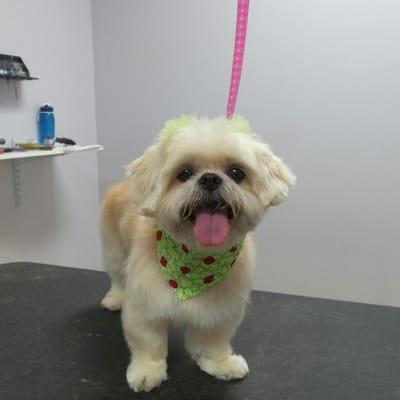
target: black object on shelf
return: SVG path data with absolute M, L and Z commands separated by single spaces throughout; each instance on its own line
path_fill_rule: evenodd
M 29 71 L 21 57 L 10 55 L 0 54 L 0 79 L 17 80 L 35 80 L 40 79 L 31 76 Z
M 58 143 L 64 144 L 67 145 L 76 145 L 76 142 L 74 140 L 67 138 L 64 137 L 60 138 L 57 137 L 55 141 Z

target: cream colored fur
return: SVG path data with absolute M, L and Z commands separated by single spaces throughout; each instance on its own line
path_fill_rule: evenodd
M 295 178 L 288 168 L 256 136 L 235 132 L 231 123 L 224 118 L 210 120 L 192 118 L 189 124 L 168 137 L 158 141 L 127 168 L 127 180 L 113 186 L 106 195 L 102 207 L 102 227 L 104 258 L 111 280 L 111 288 L 102 301 L 103 306 L 111 310 L 122 310 L 122 320 L 125 337 L 132 355 L 127 372 L 127 382 L 134 391 L 149 391 L 167 379 L 167 331 L 169 323 L 177 323 L 185 327 L 185 347 L 202 370 L 221 379 L 233 379 L 242 378 L 250 371 L 244 358 L 233 353 L 230 342 L 243 317 L 250 294 L 255 253 L 252 239 L 248 233 L 255 228 L 270 205 L 276 205 L 286 197 L 290 186 L 294 184 Z M 182 208 L 191 207 L 196 195 L 197 178 L 205 172 L 214 172 L 224 179 L 222 191 L 225 199 L 234 212 L 230 236 L 224 245 L 212 251 L 224 251 L 245 236 L 240 256 L 225 279 L 205 293 L 184 301 L 179 301 L 161 273 L 156 253 L 156 231 L 158 226 L 168 231 L 176 240 L 184 242 L 194 248 L 202 248 L 192 234 L 193 224 L 181 216 Z M 230 165 L 240 166 L 246 173 L 246 179 L 239 185 L 225 174 Z M 184 184 L 176 180 L 176 175 L 181 169 L 190 165 L 196 174 Z

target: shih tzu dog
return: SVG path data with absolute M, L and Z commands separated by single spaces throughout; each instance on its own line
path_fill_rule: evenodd
M 250 296 L 255 252 L 252 239 L 249 234 L 258 224 L 269 207 L 281 203 L 296 179 L 288 167 L 251 130 L 249 123 L 242 117 L 207 119 L 183 116 L 166 123 L 157 141 L 127 167 L 127 180 L 111 187 L 104 199 L 102 209 L 102 231 L 105 263 L 111 279 L 111 287 L 101 304 L 109 310 L 121 310 L 124 334 L 132 355 L 127 372 L 127 382 L 134 391 L 150 391 L 167 379 L 167 330 L 169 324 L 177 322 L 185 327 L 185 347 L 202 371 L 224 380 L 243 378 L 249 371 L 245 358 L 234 353 L 230 342 L 243 317 Z

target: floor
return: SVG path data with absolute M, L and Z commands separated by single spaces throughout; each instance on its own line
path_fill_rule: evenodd
M 122 335 L 119 314 L 106 311 L 99 307 L 99 303 L 108 286 L 108 277 L 101 272 L 25 263 L 0 265 L 0 313 L 1 317 L 0 342 L 0 398 L 7 400 L 137 399 L 176 399 L 205 400 L 209 399 L 328 400 L 400 400 L 400 309 L 261 292 L 254 292 L 247 316 L 234 341 L 236 351 L 246 356 L 251 372 L 243 381 L 231 382 L 219 381 L 200 371 L 183 349 L 181 331 L 173 330 L 170 335 L 169 380 L 150 394 L 134 394 L 126 385 L 125 374 L 129 354 Z

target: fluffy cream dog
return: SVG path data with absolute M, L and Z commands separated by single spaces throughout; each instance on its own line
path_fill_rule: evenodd
M 251 131 L 247 121 L 240 117 L 209 119 L 182 117 L 167 123 L 158 140 L 127 167 L 127 180 L 112 187 L 105 196 L 102 209 L 102 228 L 105 261 L 111 280 L 111 288 L 102 301 L 103 306 L 111 310 L 121 309 L 124 334 L 132 355 L 127 372 L 127 382 L 134 391 L 148 391 L 160 385 L 167 377 L 167 327 L 173 321 L 185 326 L 185 347 L 202 370 L 220 379 L 241 379 L 250 371 L 243 356 L 234 354 L 230 342 L 243 317 L 251 290 L 254 248 L 249 232 L 255 228 L 269 207 L 280 203 L 287 195 L 290 187 L 296 179 L 286 165 L 263 143 Z M 159 242 L 164 234 L 172 245 L 160 259 Z M 203 263 L 191 265 L 190 253 L 204 255 Z M 186 279 L 196 270 L 194 281 Z M 178 265 L 182 257 L 186 257 L 184 266 Z M 178 292 L 186 284 L 188 289 Z

